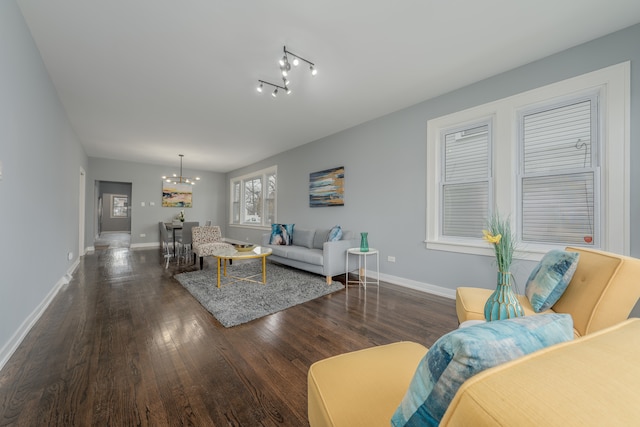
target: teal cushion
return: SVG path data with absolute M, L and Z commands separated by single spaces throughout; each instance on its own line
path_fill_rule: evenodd
M 328 242 L 337 241 L 341 239 L 343 233 L 341 228 L 339 225 L 335 225 L 329 232 L 327 239 Z
M 269 244 L 276 245 L 292 245 L 292 239 L 294 227 L 294 224 L 272 224 L 272 230 L 270 238 Z
M 579 253 L 559 250 L 552 250 L 547 253 L 531 273 L 525 287 L 525 294 L 530 302 L 535 312 L 541 312 L 550 308 L 555 304 L 565 291 L 569 284 L 576 270 L 579 258 Z
M 482 371 L 533 352 L 548 346 L 573 339 L 573 321 L 569 314 L 544 314 L 489 322 L 458 329 L 443 336 L 433 345 L 419 364 L 407 392 L 391 420 L 392 426 L 437 426 L 458 389 L 467 379 Z

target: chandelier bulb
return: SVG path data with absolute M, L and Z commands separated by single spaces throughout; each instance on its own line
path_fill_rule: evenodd
M 296 57 L 294 57 L 293 61 L 293 65 L 296 66 L 300 65 L 299 64 L 299 59 Z

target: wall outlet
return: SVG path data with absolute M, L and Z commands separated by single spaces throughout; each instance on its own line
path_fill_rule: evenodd
M 145 202 L 143 202 L 145 201 L 141 202 L 141 207 L 145 207 Z
M 155 202 L 149 202 L 150 207 L 151 206 L 155 206 Z
M 389 262 L 395 263 L 396 261 L 396 260 L 395 256 L 388 256 L 387 259 L 388 263 Z
M 73 260 L 73 252 L 68 252 L 68 259 L 69 261 Z
M 141 233 L 140 236 L 141 237 L 146 237 L 146 234 L 145 233 Z

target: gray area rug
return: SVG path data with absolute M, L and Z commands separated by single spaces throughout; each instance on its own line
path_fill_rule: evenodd
M 326 285 L 325 277 L 271 263 L 267 263 L 267 284 L 261 284 L 242 281 L 228 284 L 232 280 L 221 275 L 221 289 L 217 288 L 217 272 L 216 268 L 183 273 L 174 276 L 223 326 L 230 327 L 242 324 L 337 291 L 344 288 L 343 284 L 334 281 L 331 285 Z M 231 266 L 227 266 L 227 275 L 243 277 L 254 274 L 259 275 L 256 279 L 261 280 L 261 263 L 255 260 L 248 262 L 240 263 L 236 262 Z

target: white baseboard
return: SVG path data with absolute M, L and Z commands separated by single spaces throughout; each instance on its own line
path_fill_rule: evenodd
M 132 249 L 141 249 L 141 248 L 145 249 L 154 248 L 159 248 L 161 243 L 157 242 L 151 242 L 149 243 L 141 243 L 131 244 L 130 247 Z
M 400 277 L 380 273 L 380 280 L 393 284 L 421 291 L 440 296 L 452 299 L 455 299 L 455 290 L 447 288 Z M 375 278 L 377 273 L 374 271 L 367 270 L 366 273 L 368 280 Z
M 39 319 L 61 288 L 69 283 L 73 276 L 73 273 L 80 263 L 78 257 L 69 268 L 66 274 L 62 276 L 41 302 L 24 321 L 5 345 L 0 350 L 0 370 L 1 370 L 22 342 L 31 329 Z

